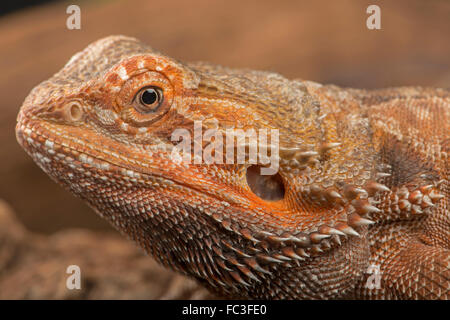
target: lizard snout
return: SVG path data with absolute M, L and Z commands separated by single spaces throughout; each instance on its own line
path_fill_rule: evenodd
M 83 106 L 76 100 L 70 100 L 65 102 L 59 103 L 54 103 L 42 105 L 26 104 L 23 105 L 18 115 L 17 119 L 18 123 L 23 122 L 29 120 L 44 120 L 48 121 L 61 122 L 67 124 L 73 124 L 79 122 L 83 119 L 84 114 Z

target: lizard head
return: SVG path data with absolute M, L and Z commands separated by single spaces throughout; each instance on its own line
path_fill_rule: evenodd
M 97 41 L 73 57 L 61 71 L 35 88 L 26 99 L 19 114 L 16 130 L 18 141 L 42 169 L 58 182 L 84 200 L 122 232 L 132 238 L 164 265 L 195 277 L 207 285 L 223 293 L 257 297 L 283 297 L 287 291 L 296 291 L 298 296 L 313 297 L 345 291 L 364 267 L 367 259 L 367 244 L 364 235 L 371 221 L 361 216 L 377 210 L 370 202 L 370 197 L 384 187 L 370 181 L 375 169 L 369 151 L 370 143 L 360 136 L 366 120 L 351 116 L 351 110 L 334 110 L 335 106 L 317 84 L 303 81 L 290 81 L 274 73 L 232 69 L 200 63 L 184 64 L 161 54 L 133 38 L 114 36 Z M 337 271 L 336 265 L 348 265 L 346 275 Z M 214 161 L 205 161 L 204 154 L 209 154 Z M 259 146 L 249 140 L 256 135 Z M 261 171 L 271 168 L 269 176 Z M 329 278 L 317 278 L 320 272 Z M 238 160 L 240 150 L 244 158 Z M 252 151 L 257 156 L 250 160 Z

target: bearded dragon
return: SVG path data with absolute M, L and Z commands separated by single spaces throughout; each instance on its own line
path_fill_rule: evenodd
M 349 89 L 302 80 L 289 80 L 276 73 L 233 69 L 205 63 L 183 63 L 162 54 L 132 37 L 111 36 L 97 41 L 78 53 L 56 74 L 33 89 L 21 107 L 16 128 L 17 141 L 48 175 L 75 195 L 85 200 L 96 212 L 165 266 L 196 279 L 213 292 L 233 298 L 284 299 L 449 299 L 450 272 L 449 163 L 450 142 L 449 133 L 450 93 L 448 89 L 407 87 L 372 90 Z M 172 139 L 176 128 L 193 134 L 195 123 L 205 132 L 211 129 L 225 135 L 229 129 L 254 130 L 266 129 L 278 132 L 277 148 L 273 153 L 279 163 L 278 171 L 263 176 L 261 169 L 268 165 L 259 158 L 253 163 L 179 161 L 173 157 L 173 150 L 182 141 Z M 200 142 L 200 148 L 206 148 L 213 142 L 207 139 Z M 236 151 L 239 146 L 230 143 L 223 148 Z M 243 150 L 248 157 L 251 147 L 244 144 Z

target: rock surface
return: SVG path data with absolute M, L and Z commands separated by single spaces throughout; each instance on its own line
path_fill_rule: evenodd
M 9 206 L 0 199 L 0 299 L 210 299 L 215 298 L 193 281 L 162 268 L 152 259 L 136 248 L 133 243 L 116 234 L 83 230 L 64 230 L 49 236 L 34 234 L 26 230 L 17 219 Z M 78 265 L 81 271 L 81 289 L 70 290 L 65 286 L 69 275 L 66 271 L 69 265 Z

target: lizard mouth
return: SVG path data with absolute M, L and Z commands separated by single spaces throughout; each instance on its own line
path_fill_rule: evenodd
M 258 229 L 265 231 L 252 230 L 258 240 L 287 243 L 297 243 L 304 247 L 299 249 L 301 253 L 320 255 L 323 251 L 341 245 L 340 238 L 350 235 L 360 236 L 346 224 L 335 225 L 335 228 L 325 226 L 318 229 L 299 230 L 296 226 L 290 228 L 290 219 L 279 214 L 275 205 L 265 208 L 264 203 L 255 205 L 255 200 L 223 188 L 223 184 L 215 183 L 206 176 L 201 178 L 198 169 L 179 171 L 164 169 L 163 161 L 167 161 L 167 155 L 153 154 L 146 163 L 142 158 L 138 161 L 139 156 L 110 138 L 88 132 L 86 128 L 52 122 L 20 114 L 16 128 L 16 133 L 19 143 L 35 161 L 48 175 L 78 196 L 86 200 L 95 209 L 99 206 L 98 201 L 110 201 L 111 195 L 106 193 L 113 188 L 125 193 L 129 190 L 141 190 L 164 187 L 161 192 L 171 192 L 177 188 L 180 202 L 186 201 L 185 195 L 194 193 L 214 204 L 226 204 L 230 217 L 226 219 L 220 214 L 214 214 L 213 210 L 208 214 L 217 222 L 233 232 L 241 232 L 230 228 L 230 224 L 239 221 L 251 226 L 251 221 L 246 221 L 247 217 L 242 212 L 251 207 L 259 221 Z M 274 220 L 286 225 L 282 235 Z M 274 189 L 280 189 L 280 182 L 275 177 Z M 252 169 L 245 178 L 252 180 Z M 126 210 L 118 207 L 120 203 L 115 203 L 116 210 Z M 96 210 L 102 216 L 106 216 L 100 210 Z M 255 239 L 248 234 L 248 239 Z M 331 237 L 335 244 L 329 242 Z
M 119 151 L 112 148 L 107 148 L 104 143 L 106 139 L 99 141 L 89 141 L 82 139 L 81 129 L 71 126 L 66 126 L 62 128 L 44 120 L 30 119 L 20 115 L 16 127 L 16 138 L 22 147 L 48 175 L 57 180 L 63 180 L 78 172 L 89 176 L 93 174 L 102 180 L 122 178 L 130 183 L 143 182 L 142 175 L 161 181 L 170 181 L 170 183 L 177 183 L 181 186 L 188 187 L 188 185 L 155 171 L 160 167 L 147 165 L 148 172 L 137 167 L 137 162 L 131 156 L 128 160 L 123 151 Z
M 92 185 L 111 182 L 140 188 L 152 187 L 153 185 L 172 186 L 186 190 L 190 193 L 194 191 L 221 202 L 227 201 L 229 205 L 239 205 L 249 201 L 243 197 L 229 197 L 226 192 L 213 184 L 206 176 L 199 180 L 198 172 L 181 174 L 170 168 L 165 170 L 161 162 L 167 161 L 167 155 L 153 153 L 148 161 L 138 159 L 142 154 L 137 155 L 127 149 L 121 149 L 113 146 L 114 140 L 96 135 L 95 139 L 86 139 L 85 129 L 79 128 L 75 126 L 55 124 L 50 121 L 28 117 L 20 112 L 16 128 L 16 136 L 19 143 L 43 171 L 55 180 L 69 187 L 70 191 L 83 198 L 83 189 L 74 187 L 80 184 L 79 180 L 93 179 Z

